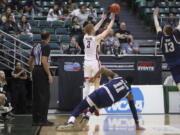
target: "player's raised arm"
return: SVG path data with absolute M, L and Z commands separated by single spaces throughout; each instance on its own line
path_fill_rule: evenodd
M 113 78 L 118 77 L 118 74 L 115 73 L 108 69 L 103 67 L 104 68 L 102 68 L 97 72 L 95 76 L 90 79 L 90 82 L 94 82 L 96 79 L 97 78 L 102 74 L 104 74 L 108 77 Z
M 98 31 L 101 26 L 106 18 L 106 14 L 102 14 L 101 19 L 94 27 L 94 30 L 97 31 Z
M 112 28 L 115 20 L 115 14 L 111 13 L 111 21 L 106 30 L 100 34 L 99 35 L 98 34 L 96 38 L 97 42 L 98 42 L 105 38 L 108 34 Z
M 154 21 L 155 26 L 156 30 L 157 33 L 161 31 L 162 31 L 162 29 L 159 23 L 158 18 L 159 8 L 155 8 L 154 11 L 153 15 Z

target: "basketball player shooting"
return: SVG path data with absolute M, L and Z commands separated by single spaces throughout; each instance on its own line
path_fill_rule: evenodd
M 124 97 L 125 97 L 128 99 L 129 105 L 133 115 L 133 117 L 135 121 L 137 131 L 138 130 L 145 130 L 139 124 L 139 122 L 136 109 L 135 106 L 131 89 L 131 85 L 133 81 L 134 80 L 130 77 L 127 77 L 126 80 L 121 77 L 120 78 L 117 74 L 106 68 L 101 68 L 96 74 L 90 81 L 93 82 L 96 80 L 99 75 L 104 74 L 108 77 L 109 81 L 108 83 L 107 83 L 97 90 L 93 92 L 82 101 L 73 111 L 70 118 L 69 119 L 64 125 L 59 125 L 61 126 L 57 127 L 57 130 L 62 131 L 66 131 L 76 129 L 75 122 L 76 118 L 81 114 L 83 110 L 89 108 L 89 112 L 84 116 L 83 117 L 80 123 L 84 123 L 80 126 L 83 127 L 84 127 L 84 125 L 88 123 L 89 117 L 96 109 L 108 107 L 112 105 L 120 100 Z
M 155 8 L 153 16 L 154 18 L 154 22 L 157 33 L 157 37 L 160 42 L 160 48 L 161 48 L 164 55 L 169 68 L 176 83 L 179 90 L 180 90 L 180 40 L 180 19 L 179 21 L 179 25 L 175 28 L 169 25 L 165 25 L 163 29 L 161 28 L 158 20 L 158 16 L 159 8 Z
M 115 14 L 112 13 L 111 16 L 111 21 L 106 30 L 100 34 L 99 35 L 95 35 L 97 30 L 100 28 L 106 18 L 106 14 L 105 16 L 103 13 L 102 18 L 99 22 L 99 23 L 94 26 L 93 24 L 89 24 L 85 26 L 84 30 L 85 34 L 83 41 L 85 50 L 84 63 L 84 78 L 85 80 L 84 85 L 85 87 L 83 91 L 83 100 L 90 92 L 90 84 L 89 79 L 95 75 L 96 73 L 100 68 L 100 64 L 98 52 L 99 52 L 100 41 L 104 39 L 108 34 L 112 28 L 113 25 L 115 20 Z M 98 90 L 100 81 L 100 76 L 94 81 L 93 86 L 94 84 L 96 90 L 97 88 Z

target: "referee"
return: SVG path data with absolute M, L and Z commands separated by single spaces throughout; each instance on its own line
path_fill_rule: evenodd
M 48 121 L 47 118 L 49 105 L 50 95 L 50 83 L 54 82 L 49 68 L 48 62 L 48 58 L 50 54 L 50 48 L 48 44 L 50 40 L 50 33 L 46 31 L 44 31 L 41 33 L 41 37 L 42 41 L 39 43 L 34 47 L 33 47 L 29 61 L 30 70 L 32 71 L 33 87 L 33 108 L 32 112 L 33 120 L 33 126 L 52 126 L 53 124 L 53 123 Z

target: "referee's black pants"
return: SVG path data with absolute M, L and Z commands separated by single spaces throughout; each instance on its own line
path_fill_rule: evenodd
M 48 110 L 49 106 L 50 94 L 50 86 L 48 80 L 48 76 L 46 72 L 45 71 L 42 66 L 35 66 L 32 74 L 33 82 L 33 107 L 32 111 L 33 117 L 33 122 L 37 123 L 40 122 L 46 122 L 47 120 Z

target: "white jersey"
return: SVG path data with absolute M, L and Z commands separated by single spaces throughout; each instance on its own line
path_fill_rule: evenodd
M 86 34 L 84 37 L 83 41 L 84 45 L 84 47 L 85 55 L 84 60 L 91 61 L 99 60 L 99 53 L 98 55 L 99 50 L 99 46 L 96 41 L 96 36 L 90 36 Z

